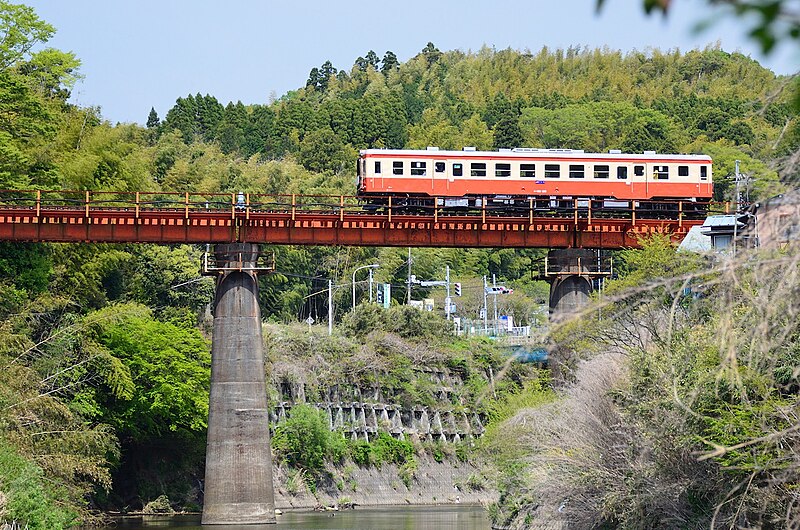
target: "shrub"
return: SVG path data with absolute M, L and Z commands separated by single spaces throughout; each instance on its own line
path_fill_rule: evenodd
M 412 482 L 415 478 L 418 467 L 417 461 L 412 458 L 400 466 L 398 470 L 398 474 L 401 479 L 406 487 L 406 488 L 410 490 Z
M 374 442 L 372 442 L 372 449 L 375 465 L 379 466 L 383 463 L 393 463 L 401 465 L 413 458 L 414 452 L 414 448 L 411 442 L 396 439 L 384 432 L 380 432 Z
M 0 488 L 7 497 L 6 514 L 7 519 L 24 523 L 29 530 L 59 530 L 73 527 L 77 514 L 64 507 L 56 492 L 52 491 L 40 468 L 19 455 L 9 446 L 5 442 L 0 440 Z
M 368 442 L 361 440 L 357 440 L 350 443 L 350 454 L 353 462 L 360 466 L 369 466 L 371 462 L 372 445 Z
M 406 339 L 423 340 L 452 337 L 452 326 L 443 318 L 431 312 L 423 311 L 407 306 L 395 306 L 386 311 L 374 305 L 361 305 L 344 317 L 340 328 L 346 335 L 361 338 L 374 331 L 392 332 Z
M 298 405 L 292 408 L 288 419 L 276 427 L 272 445 L 279 455 L 284 457 L 290 465 L 299 467 L 312 471 L 319 471 L 323 469 L 325 458 L 329 453 L 332 446 L 337 445 L 335 438 L 339 434 L 330 432 L 327 419 L 324 413 L 308 405 Z

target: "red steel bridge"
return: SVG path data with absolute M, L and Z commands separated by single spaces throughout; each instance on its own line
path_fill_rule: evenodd
M 536 209 L 532 200 L 527 210 L 490 204 L 470 211 L 454 212 L 440 208 L 411 211 L 391 205 L 376 211 L 366 210 L 356 197 L 295 195 L 155 193 L 134 192 L 0 191 L 0 240 L 25 242 L 254 243 L 304 245 L 394 246 L 433 247 L 512 247 L 617 249 L 638 246 L 640 237 L 656 233 L 668 234 L 676 241 L 681 240 L 691 227 L 702 224 L 702 215 L 690 214 L 693 204 L 678 202 L 670 205 L 669 216 L 664 210 L 620 209 L 593 208 L 591 203 L 575 199 L 572 207 L 549 212 Z

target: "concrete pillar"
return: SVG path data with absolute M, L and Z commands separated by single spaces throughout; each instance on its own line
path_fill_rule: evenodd
M 551 250 L 548 255 L 550 290 L 549 308 L 553 317 L 566 316 L 579 312 L 588 302 L 592 287 L 588 274 L 597 269 L 595 252 L 591 250 L 577 249 L 562 249 L 560 250 Z
M 550 288 L 550 312 L 555 316 L 565 316 L 579 312 L 588 302 L 592 287 L 590 282 L 586 277 L 580 276 L 567 276 L 554 279 Z
M 274 500 L 266 386 L 257 279 L 254 271 L 228 270 L 219 276 L 216 290 L 212 347 L 212 364 L 204 500 L 202 525 L 226 524 L 231 525 L 275 523 Z M 242 260 L 241 269 L 255 269 L 258 253 L 258 245 L 244 244 L 217 245 L 215 251 L 218 267 L 233 268 Z

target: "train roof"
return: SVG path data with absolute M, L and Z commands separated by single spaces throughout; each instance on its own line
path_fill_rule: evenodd
M 468 148 L 460 151 L 452 150 L 442 150 L 432 147 L 422 150 L 386 149 L 368 149 L 359 151 L 361 156 L 403 157 L 470 158 L 535 158 L 596 159 L 600 158 L 612 160 L 616 159 L 633 160 L 673 160 L 677 161 L 686 160 L 712 162 L 711 156 L 698 154 L 674 154 L 658 153 L 654 151 L 646 151 L 642 153 L 624 153 L 618 150 L 610 150 L 605 153 L 593 153 L 582 150 L 529 148 L 502 149 L 498 151 L 480 151 Z

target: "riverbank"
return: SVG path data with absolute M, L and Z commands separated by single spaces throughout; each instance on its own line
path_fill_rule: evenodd
M 351 504 L 359 506 L 470 504 L 484 504 L 497 500 L 497 492 L 492 490 L 478 467 L 468 463 L 437 462 L 432 458 L 426 458 L 419 462 L 418 469 L 411 478 L 395 464 L 385 464 L 378 468 L 372 467 L 346 466 L 330 469 L 330 474 L 318 482 L 315 493 L 299 478 L 296 473 L 284 467 L 274 468 L 275 504 L 278 509 L 329 507 Z
M 299 509 L 288 511 L 277 517 L 277 525 L 256 525 L 252 529 L 269 530 L 349 530 L 355 528 L 368 528 L 372 530 L 426 530 L 432 528 L 456 528 L 460 530 L 490 530 L 490 524 L 485 511 L 479 506 L 467 504 L 445 506 L 391 506 L 368 508 L 331 513 Z M 98 530 L 204 530 L 200 523 L 200 515 L 177 515 L 173 516 L 150 516 L 128 517 L 115 520 L 111 526 L 94 528 Z

